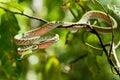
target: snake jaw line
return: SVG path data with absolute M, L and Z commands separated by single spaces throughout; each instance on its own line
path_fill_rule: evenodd
M 21 39 L 23 35 L 21 34 L 17 35 L 13 38 L 16 39 Z

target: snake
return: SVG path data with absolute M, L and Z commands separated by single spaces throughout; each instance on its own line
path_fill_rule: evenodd
M 20 46 L 17 50 L 20 55 L 21 55 L 26 51 L 30 50 L 33 51 L 38 49 L 42 49 L 46 48 L 59 40 L 59 36 L 58 34 L 46 35 L 44 34 L 46 34 L 50 31 L 58 27 L 64 28 L 68 28 L 72 31 L 76 31 L 75 32 L 81 29 L 82 28 L 84 28 L 88 30 L 88 27 L 84 26 L 86 25 L 81 25 L 80 24 L 84 24 L 92 26 L 92 28 L 99 32 L 106 33 L 111 33 L 113 29 L 116 29 L 117 27 L 117 23 L 115 19 L 111 16 L 104 12 L 95 10 L 91 10 L 91 11 L 86 12 L 81 18 L 78 22 L 72 22 L 56 21 L 51 21 L 45 24 L 41 27 L 34 29 L 28 31 L 24 33 L 22 33 L 15 35 L 14 39 L 16 44 L 19 45 L 23 46 L 21 48 Z M 92 25 L 89 23 L 91 19 L 101 19 L 106 22 L 110 25 L 112 26 L 100 26 Z M 79 24 L 79 25 L 77 25 L 75 24 Z M 68 26 L 73 26 L 71 27 Z

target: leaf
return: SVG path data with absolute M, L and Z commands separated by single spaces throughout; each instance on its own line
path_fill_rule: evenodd
M 112 10 L 116 15 L 120 17 L 120 8 L 117 8 L 115 5 L 109 4 L 107 5 L 108 9 Z
M 86 33 L 84 37 L 85 39 L 84 40 L 85 44 L 89 47 L 88 50 L 90 52 L 94 54 L 95 55 L 97 55 L 102 56 L 103 52 L 103 49 L 102 49 L 100 44 L 99 41 L 98 37 L 94 34 L 88 33 Z
M 14 15 L 12 14 L 6 13 L 2 15 L 1 24 L 0 29 L 0 33 L 1 37 L 0 41 L 1 45 L 3 42 L 5 45 L 0 46 L 0 48 L 4 49 L 9 50 L 9 48 L 13 48 L 9 46 L 13 46 L 14 42 L 13 37 L 17 34 L 19 29 L 20 29 L 18 25 L 17 21 Z M 14 22 L 14 23 L 13 24 L 13 22 Z
M 95 34 L 87 33 L 87 31 L 84 37 L 85 39 L 84 40 L 88 43 L 92 45 L 98 46 L 99 42 L 99 41 L 96 35 Z
M 53 56 L 54 57 L 51 57 L 48 61 L 46 65 L 45 71 L 48 72 L 49 72 L 52 67 L 54 68 L 54 69 L 59 67 L 59 62 L 57 58 Z
M 71 43 L 74 37 L 72 33 L 68 32 L 66 35 L 66 42 L 64 43 L 68 44 L 72 44 Z
M 23 12 L 24 11 L 22 7 L 17 3 L 13 1 L 9 2 L 0 2 L 2 4 L 9 9 L 12 8 L 19 10 L 21 12 Z
M 19 28 L 19 27 L 16 19 L 14 15 L 13 14 L 5 13 L 4 13 L 1 18 L 0 33 L 0 37 L 1 35 L 0 40 L 0 45 L 1 43 L 0 50 L 0 54 L 1 52 L 0 57 L 2 64 L 3 68 L 1 72 L 0 73 L 5 73 L 4 77 L 5 75 L 8 79 L 12 76 L 16 76 L 16 78 L 19 77 L 13 74 L 15 74 L 14 70 L 18 71 L 17 70 L 17 67 L 19 66 L 17 66 L 13 68 L 13 63 L 17 64 L 15 63 L 17 62 L 16 59 L 17 55 L 16 46 L 14 42 L 14 37 L 16 33 L 17 35 Z M 20 74 L 18 73 L 17 73 L 18 75 Z

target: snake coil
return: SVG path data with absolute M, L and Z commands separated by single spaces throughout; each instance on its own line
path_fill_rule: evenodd
M 32 51 L 37 49 L 41 49 L 45 48 L 49 46 L 55 42 L 59 40 L 59 36 L 58 34 L 52 35 L 48 37 L 41 37 L 45 34 L 51 30 L 59 26 L 67 27 L 68 26 L 72 25 L 72 27 L 70 27 L 71 30 L 76 31 L 80 29 L 81 28 L 88 28 L 84 26 L 74 25 L 75 24 L 86 24 L 90 25 L 97 31 L 105 33 L 110 33 L 112 32 L 112 28 L 114 29 L 117 28 L 117 23 L 114 18 L 107 14 L 103 12 L 99 11 L 90 11 L 86 13 L 85 13 L 79 21 L 75 23 L 65 22 L 57 22 L 53 21 L 49 22 L 41 27 L 36 29 L 31 30 L 27 32 L 20 34 L 18 34 L 14 37 L 16 44 L 26 46 L 24 47 L 18 48 L 18 53 L 21 54 L 27 50 L 31 49 Z M 104 27 L 92 25 L 88 23 L 90 20 L 91 19 L 101 19 L 105 21 L 113 27 L 111 27 Z

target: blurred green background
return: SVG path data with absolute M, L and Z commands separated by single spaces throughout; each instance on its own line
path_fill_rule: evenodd
M 118 27 L 115 31 L 115 37 L 114 41 L 116 45 L 119 41 L 120 39 L 119 35 L 120 33 L 119 29 L 120 17 L 120 0 L 68 0 L 70 1 L 64 0 L 0 0 L 0 76 L 0 80 L 103 80 L 119 80 L 119 77 L 111 67 L 107 60 L 106 56 L 103 52 L 102 50 L 98 50 L 85 45 L 85 42 L 97 47 L 101 47 L 99 41 L 95 35 L 88 32 L 84 30 L 79 30 L 79 31 L 75 33 L 71 33 L 68 29 L 57 28 L 51 31 L 50 33 L 56 34 L 55 33 L 59 34 L 60 38 L 60 40 L 51 46 L 45 49 L 38 50 L 34 52 L 31 54 L 25 56 L 21 61 L 17 59 L 21 57 L 20 56 L 17 52 L 18 45 L 15 44 L 14 40 L 14 36 L 19 33 L 22 33 L 31 29 L 33 29 L 39 27 L 44 24 L 44 23 L 37 20 L 28 18 L 22 15 L 19 15 L 15 14 L 5 11 L 1 8 L 2 7 L 11 11 L 16 12 L 23 12 L 23 13 L 28 15 L 33 16 L 44 19 L 48 21 L 61 21 L 76 22 L 81 18 L 84 13 L 91 10 L 95 10 L 104 11 L 103 7 L 107 10 L 109 10 L 109 14 L 113 17 L 115 18 L 118 23 Z M 100 37 L 101 36 L 104 43 L 107 43 L 111 41 L 111 34 L 104 34 L 100 33 Z M 119 59 L 120 61 L 120 46 L 116 51 Z M 100 25 L 107 25 L 104 23 L 97 23 Z M 114 6 L 115 8 L 112 7 Z M 109 51 L 109 46 L 108 49 Z

